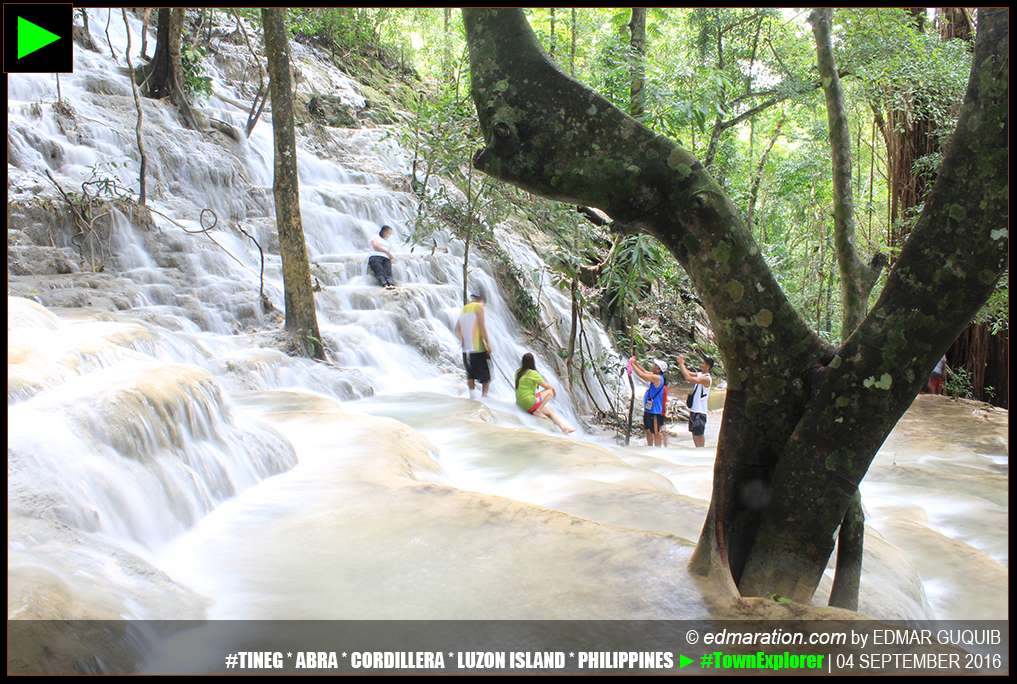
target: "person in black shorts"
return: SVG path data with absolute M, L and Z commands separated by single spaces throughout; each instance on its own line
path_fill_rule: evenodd
M 663 427 L 663 394 L 667 382 L 665 374 L 668 365 L 662 360 L 654 360 L 649 371 L 644 369 L 633 356 L 630 360 L 632 369 L 640 379 L 646 381 L 648 385 L 644 398 L 644 426 L 648 446 L 663 447 L 662 431 Z
M 462 345 L 463 361 L 467 374 L 468 386 L 472 397 L 476 382 L 480 382 L 482 387 L 482 396 L 487 397 L 491 379 L 489 360 L 492 350 L 486 327 L 484 302 L 486 298 L 482 291 L 471 295 L 471 301 L 464 306 L 455 327 L 455 333 Z
M 714 365 L 714 359 L 705 356 L 700 366 L 700 370 L 694 377 L 686 368 L 683 356 L 679 356 L 678 361 L 680 370 L 685 380 L 694 384 L 694 390 L 690 396 L 691 400 L 690 408 L 689 429 L 692 434 L 695 447 L 705 447 L 705 429 L 707 420 L 708 398 L 712 381 L 710 373 Z

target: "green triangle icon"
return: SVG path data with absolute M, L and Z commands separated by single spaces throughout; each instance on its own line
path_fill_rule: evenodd
M 681 654 L 679 654 L 679 667 L 680 669 L 685 667 L 693 662 L 692 660 Z
M 60 39 L 61 37 L 25 19 L 18 17 L 17 34 L 17 39 L 18 59 L 30 54 Z

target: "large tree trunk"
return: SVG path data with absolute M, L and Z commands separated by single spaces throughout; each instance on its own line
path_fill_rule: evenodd
M 159 8 L 156 32 L 156 50 L 151 62 L 144 68 L 146 81 L 146 95 L 155 98 L 169 97 L 171 93 L 172 76 L 169 55 L 171 8 Z
M 177 105 L 188 126 L 199 131 L 200 127 L 183 87 L 184 79 L 182 64 L 182 45 L 183 31 L 186 14 L 185 8 L 159 8 L 156 51 L 151 63 L 142 69 L 148 96 L 155 98 L 167 97 Z
M 286 9 L 263 8 L 262 13 L 270 83 L 275 150 L 274 181 L 273 187 L 284 279 L 285 313 L 285 328 L 301 340 L 310 356 L 319 359 L 325 358 L 317 322 L 307 253 L 301 221 L 293 108 L 293 86 L 291 76 L 287 34 L 284 20 Z
M 477 169 L 545 197 L 600 208 L 615 220 L 643 230 L 661 240 L 688 273 L 706 308 L 730 382 L 718 445 L 713 498 L 692 566 L 717 571 L 718 580 L 737 583 L 745 595 L 778 594 L 809 602 L 827 564 L 836 531 L 874 454 L 954 338 L 986 299 L 1007 260 L 1007 10 L 981 12 L 982 29 L 967 103 L 938 185 L 878 304 L 838 350 L 827 345 L 804 323 L 774 279 L 737 210 L 697 160 L 684 149 L 628 117 L 597 94 L 563 74 L 543 53 L 520 10 L 465 10 L 474 99 L 487 146 L 473 158 Z

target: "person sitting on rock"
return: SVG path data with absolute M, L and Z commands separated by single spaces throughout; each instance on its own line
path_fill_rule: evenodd
M 536 370 L 534 357 L 532 353 L 526 353 L 522 358 L 520 369 L 516 372 L 515 383 L 517 405 L 524 410 L 533 415 L 550 419 L 566 434 L 573 432 L 574 428 L 567 427 L 557 416 L 548 404 L 556 394 L 555 388 L 544 380 Z
M 391 290 L 396 288 L 392 276 L 392 263 L 395 259 L 391 251 L 391 246 L 388 240 L 394 229 L 385 224 L 380 230 L 378 236 L 372 239 L 371 244 L 372 250 L 369 256 L 368 264 L 378 281 L 385 289 Z

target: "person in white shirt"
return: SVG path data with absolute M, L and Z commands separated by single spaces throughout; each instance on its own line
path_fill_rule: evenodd
M 389 226 L 385 225 L 381 229 L 378 236 L 371 240 L 372 251 L 369 256 L 368 264 L 378 281 L 385 289 L 391 290 L 396 288 L 392 276 L 392 263 L 395 259 L 391 251 L 391 246 L 388 239 L 394 230 Z
M 708 398 L 712 380 L 710 373 L 714 364 L 714 359 L 705 356 L 700 366 L 700 371 L 693 377 L 686 367 L 683 356 L 678 356 L 679 369 L 686 381 L 694 384 L 690 408 L 689 429 L 692 434 L 695 447 L 705 447 L 705 428 L 707 420 Z

